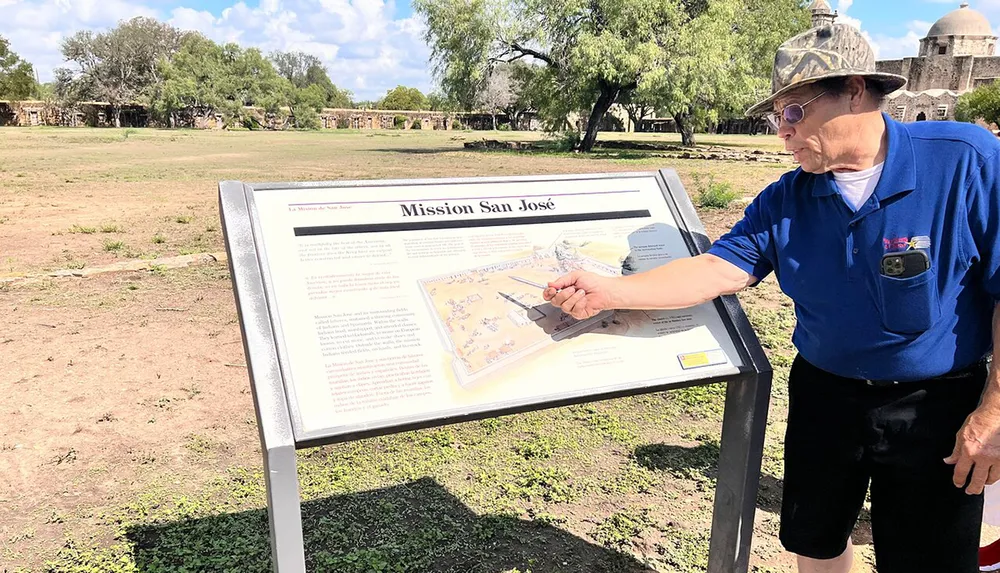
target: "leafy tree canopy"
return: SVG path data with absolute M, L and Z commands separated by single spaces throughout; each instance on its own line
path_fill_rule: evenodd
M 0 99 L 9 100 L 23 100 L 35 96 L 38 90 L 32 65 L 24 60 L 17 54 L 10 49 L 9 41 L 0 35 Z
M 430 107 L 427 98 L 419 89 L 406 87 L 401 85 L 389 91 L 377 104 L 377 109 L 388 110 L 407 110 L 411 111 L 426 110 Z
M 272 52 L 268 58 L 274 63 L 277 72 L 292 84 L 295 88 L 304 89 L 317 86 L 323 91 L 323 103 L 321 107 L 346 108 L 352 107 L 352 94 L 347 90 L 340 90 L 331 80 L 326 69 L 316 56 L 302 52 Z
M 588 152 L 595 142 L 600 122 L 612 105 L 633 95 L 686 117 L 707 115 L 705 110 L 733 109 L 738 101 L 750 101 L 769 78 L 775 47 L 808 23 L 808 15 L 799 0 L 523 0 L 414 0 L 414 8 L 427 22 L 426 38 L 432 49 L 435 72 L 445 93 L 466 107 L 474 107 L 497 64 L 522 61 L 535 64 L 530 85 L 522 86 L 555 130 L 574 112 L 587 119 L 587 130 L 579 148 Z
M 161 81 L 160 60 L 172 57 L 180 47 L 185 34 L 169 25 L 151 18 L 135 17 L 106 32 L 97 34 L 91 31 L 80 31 L 62 41 L 61 50 L 66 61 L 71 65 L 56 70 L 57 91 L 60 96 L 69 101 L 86 99 L 109 102 L 113 108 L 116 127 L 120 125 L 121 109 L 124 105 L 143 102 Z
M 960 121 L 972 122 L 979 120 L 994 124 L 1000 124 L 1000 79 L 960 96 L 956 108 L 956 118 Z

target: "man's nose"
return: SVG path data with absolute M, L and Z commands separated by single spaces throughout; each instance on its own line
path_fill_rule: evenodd
M 794 127 L 786 121 L 779 120 L 779 128 L 777 134 L 780 139 L 786 140 L 793 136 L 795 132 Z

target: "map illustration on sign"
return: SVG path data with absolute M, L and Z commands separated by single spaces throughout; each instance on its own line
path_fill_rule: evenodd
M 419 283 L 438 323 L 437 327 L 454 357 L 453 367 L 458 381 L 464 385 L 511 364 L 549 345 L 601 322 L 612 313 L 606 312 L 586 320 L 576 320 L 542 299 L 542 291 L 548 282 L 575 270 L 583 270 L 606 276 L 620 275 L 620 269 L 578 253 L 570 243 L 562 242 L 544 250 L 538 250 L 528 256 L 423 279 Z

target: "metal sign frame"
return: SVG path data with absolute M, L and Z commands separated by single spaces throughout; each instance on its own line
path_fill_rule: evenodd
M 737 374 L 638 388 L 629 388 L 533 403 L 511 403 L 470 412 L 453 412 L 431 419 L 404 419 L 374 428 L 359 428 L 333 436 L 302 432 L 290 392 L 285 383 L 288 367 L 283 358 L 280 325 L 274 324 L 266 260 L 253 201 L 255 191 L 389 186 L 587 180 L 656 176 L 664 197 L 692 256 L 705 252 L 711 244 L 675 171 L 666 168 L 657 172 L 481 178 L 250 184 L 226 180 L 219 184 L 220 213 L 245 350 L 264 462 L 273 567 L 279 573 L 305 573 L 305 562 L 295 449 L 535 410 L 720 382 L 727 382 L 716 493 L 710 542 L 709 573 L 746 573 L 748 566 L 773 369 L 735 296 L 723 296 L 714 302 L 743 363 Z

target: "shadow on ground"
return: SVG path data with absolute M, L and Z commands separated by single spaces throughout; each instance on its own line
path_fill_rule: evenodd
M 633 454 L 637 463 L 647 469 L 665 471 L 677 477 L 696 480 L 710 480 L 714 483 L 717 476 L 719 445 L 715 442 L 705 442 L 693 447 L 686 447 L 663 444 L 649 444 L 637 447 Z M 757 498 L 757 509 L 776 515 L 780 515 L 783 490 L 783 481 L 777 477 L 761 472 Z M 870 510 L 863 508 L 852 536 L 854 545 L 867 545 L 872 543 Z
M 501 154 L 523 156 L 554 156 L 577 157 L 591 159 L 620 160 L 645 160 L 664 157 L 663 153 L 655 150 L 630 150 L 614 148 L 596 148 L 586 153 L 578 153 L 550 143 L 532 144 L 532 147 L 509 148 L 467 148 L 459 142 L 457 146 L 425 148 L 380 148 L 368 150 L 378 153 L 413 155 L 429 155 L 460 152 L 466 152 L 488 154 Z
M 651 571 L 636 559 L 592 543 L 543 522 L 523 520 L 513 516 L 477 515 L 433 479 L 425 478 L 404 485 L 312 501 L 302 505 L 308 571 L 344 573 L 395 572 L 498 573 L 514 569 L 553 572 L 627 573 Z M 271 563 L 266 510 L 257 510 L 132 528 L 126 534 L 133 547 L 138 572 L 210 571 L 271 572 Z
M 451 147 L 440 147 L 418 148 L 381 148 L 365 150 L 370 152 L 414 155 L 430 155 L 446 153 L 452 153 L 466 150 L 459 146 L 453 146 Z

